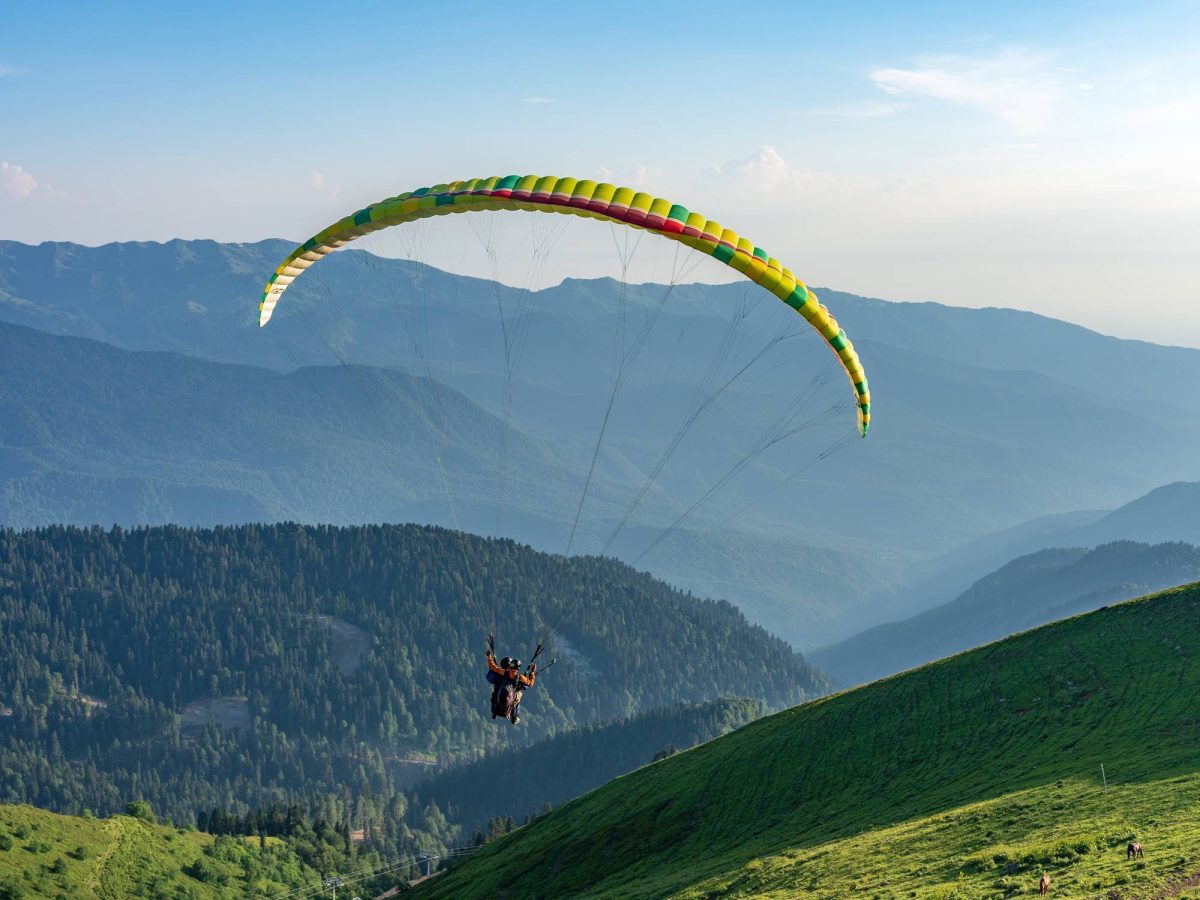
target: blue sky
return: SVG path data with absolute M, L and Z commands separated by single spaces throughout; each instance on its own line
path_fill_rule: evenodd
M 766 247 L 811 283 L 888 298 L 1028 308 L 1121 335 L 1200 347 L 1200 3 L 898 3 L 312 4 L 46 3 L 9 4 L 0 20 L 0 239 L 99 242 L 118 240 L 304 238 L 345 212 L 401 190 L 460 177 L 517 172 L 568 174 L 635 184 L 716 217 Z M 564 252 L 550 278 L 576 271 L 577 256 Z

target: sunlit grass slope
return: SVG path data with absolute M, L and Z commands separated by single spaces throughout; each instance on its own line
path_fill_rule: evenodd
M 419 889 L 422 897 L 672 896 L 993 897 L 1035 892 L 1043 870 L 1053 878 L 1053 896 L 1149 897 L 1200 869 L 1200 587 L 1195 584 L 1063 621 L 897 676 L 762 719 L 723 738 L 616 780 L 480 851 L 476 857 Z M 1124 845 L 1134 836 L 1147 848 L 1145 861 L 1127 862 Z M 1102 762 L 1109 778 L 1107 794 L 1100 783 Z
M 106 819 L 60 815 L 25 805 L 0 805 L 0 898 L 93 898 L 164 897 L 219 898 L 231 896 L 277 896 L 313 881 L 318 874 L 302 865 L 277 839 L 268 839 L 266 849 L 258 850 L 257 841 L 229 838 L 216 839 L 206 833 L 153 824 L 132 816 L 116 816 Z

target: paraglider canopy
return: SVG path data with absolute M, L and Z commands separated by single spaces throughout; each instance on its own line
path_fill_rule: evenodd
M 858 413 L 858 431 L 865 438 L 871 419 L 870 395 L 866 375 L 853 345 L 843 329 L 807 286 L 767 253 L 737 233 L 682 206 L 631 188 L 587 180 L 530 175 L 514 175 L 451 182 L 411 191 L 374 203 L 332 224 L 293 250 L 269 279 L 260 302 L 259 326 L 266 326 L 287 286 L 301 273 L 331 251 L 362 236 L 384 228 L 434 216 L 491 210 L 516 210 L 568 214 L 618 223 L 650 231 L 709 255 L 763 287 L 804 317 L 834 352 L 851 383 Z

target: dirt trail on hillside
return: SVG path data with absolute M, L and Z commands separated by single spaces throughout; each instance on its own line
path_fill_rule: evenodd
M 99 887 L 110 859 L 119 848 L 126 836 L 126 830 L 122 821 L 114 818 L 105 823 L 105 830 L 113 833 L 113 838 L 109 845 L 96 860 L 93 872 L 85 883 L 85 887 L 89 889 L 95 894 Z
M 1161 892 L 1153 895 L 1149 900 L 1165 900 L 1169 898 L 1177 897 L 1196 888 L 1200 888 L 1200 871 L 1173 884 Z

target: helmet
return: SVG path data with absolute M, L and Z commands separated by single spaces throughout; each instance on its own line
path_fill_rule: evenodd
M 512 658 L 509 663 L 509 667 L 519 669 L 521 666 L 521 661 L 517 658 Z
M 511 661 L 509 657 L 505 657 L 500 660 L 500 664 L 501 668 L 506 668 L 506 669 L 511 667 Z

